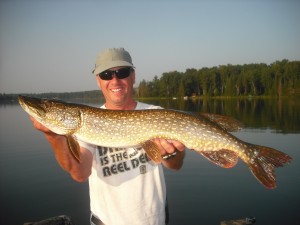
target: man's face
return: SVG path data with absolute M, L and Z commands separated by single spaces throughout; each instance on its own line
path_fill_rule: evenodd
M 96 76 L 98 86 L 101 89 L 106 100 L 106 106 L 110 108 L 127 105 L 129 101 L 132 100 L 133 90 L 133 85 L 135 82 L 135 73 L 133 69 L 128 77 L 122 79 L 118 79 L 114 73 L 111 80 L 104 80 L 99 77 L 99 75 Z M 109 71 L 114 71 L 119 70 L 127 67 L 113 67 L 115 68 L 110 68 Z

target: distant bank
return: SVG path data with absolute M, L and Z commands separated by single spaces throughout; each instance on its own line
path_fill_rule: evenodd
M 74 92 L 54 93 L 38 93 L 40 94 L 33 93 L 29 93 L 9 94 L 0 94 L 0 102 L 5 103 L 13 103 L 18 101 L 18 95 L 26 95 L 34 97 L 45 98 L 55 98 L 65 100 L 72 99 L 72 100 L 76 99 L 80 100 L 89 99 L 100 99 L 98 98 L 102 97 L 102 92 L 99 90 L 91 90 L 93 91 Z

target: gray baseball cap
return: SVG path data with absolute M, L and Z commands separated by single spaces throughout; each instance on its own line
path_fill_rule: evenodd
M 102 72 L 109 69 L 114 67 L 125 66 L 134 67 L 132 63 L 132 60 L 130 54 L 123 48 L 113 48 L 102 51 L 98 54 L 96 60 L 95 69 L 91 72 L 95 75 L 97 75 Z

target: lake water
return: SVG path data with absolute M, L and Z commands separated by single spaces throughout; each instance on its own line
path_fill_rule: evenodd
M 259 100 L 248 99 L 244 100 L 194 100 L 182 101 L 172 100 L 150 101 L 153 103 L 168 108 L 192 111 L 199 111 L 223 114 L 235 117 L 244 123 L 245 127 L 234 135 L 245 141 L 278 149 L 293 157 L 292 163 L 276 170 L 278 187 L 270 191 L 258 183 L 244 163 L 240 161 L 233 169 L 223 169 L 213 164 L 195 152 L 187 151 L 186 157 L 183 168 L 177 172 L 165 170 L 169 204 L 170 208 L 170 225 L 219 225 L 221 220 L 239 219 L 252 216 L 256 217 L 258 225 L 291 225 L 300 224 L 300 109 L 299 102 L 293 99 L 271 100 Z M 34 129 L 26 114 L 19 105 L 0 105 L 0 172 L 1 184 L 0 189 L 1 203 L 1 225 L 17 225 L 32 221 L 36 221 L 63 214 L 70 216 L 76 225 L 82 225 L 89 224 L 89 196 L 87 183 L 76 183 L 57 164 L 50 146 L 42 134 Z

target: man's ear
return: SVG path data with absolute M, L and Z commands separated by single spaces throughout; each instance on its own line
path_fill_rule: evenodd
M 96 77 L 96 81 L 99 88 L 101 91 L 101 88 L 100 79 L 98 75 Z
M 133 70 L 132 78 L 133 80 L 133 84 L 135 84 L 135 70 Z

